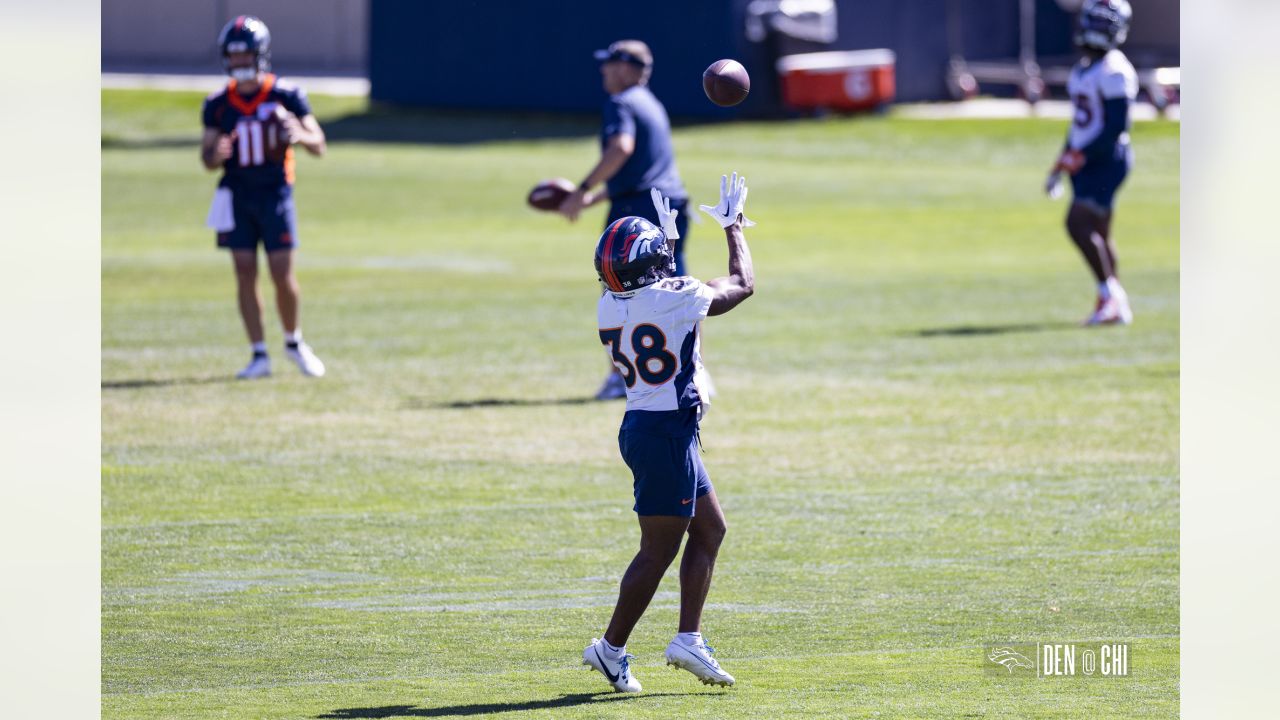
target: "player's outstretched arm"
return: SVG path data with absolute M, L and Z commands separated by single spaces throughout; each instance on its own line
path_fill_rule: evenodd
M 728 276 L 712 279 L 706 284 L 715 292 L 707 315 L 720 315 L 728 312 L 754 293 L 754 275 L 751 257 L 743 233 L 743 227 L 754 225 L 743 213 L 748 192 L 745 177 L 740 178 L 736 172 L 730 177 L 722 176 L 719 202 L 714 206 L 701 205 L 700 209 L 717 221 L 725 230 L 729 253 Z
M 742 215 L 738 214 L 736 222 L 724 228 L 729 251 L 728 276 L 712 279 L 706 284 L 715 291 L 708 313 L 709 316 L 720 315 L 728 312 L 752 295 L 754 291 L 754 275 L 752 259 L 742 229 Z

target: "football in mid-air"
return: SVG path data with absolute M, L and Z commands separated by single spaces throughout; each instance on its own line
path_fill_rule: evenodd
M 703 73 L 703 88 L 708 98 L 718 106 L 729 107 L 741 103 L 750 92 L 750 78 L 745 68 L 737 61 L 730 59 L 721 59 L 710 65 Z
M 553 178 L 538 183 L 528 194 L 527 201 L 530 206 L 543 211 L 556 211 L 564 201 L 577 187 L 571 181 L 564 178 Z

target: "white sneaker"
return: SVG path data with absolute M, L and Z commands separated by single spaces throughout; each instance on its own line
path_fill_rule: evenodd
M 1115 298 L 1118 306 L 1119 319 L 1119 323 L 1125 325 L 1131 324 L 1133 320 L 1133 315 L 1126 295 L 1121 295 Z
M 704 644 L 688 645 L 674 639 L 667 647 L 665 654 L 667 664 L 689 671 L 697 677 L 702 683 L 710 685 L 732 686 L 735 682 L 734 677 L 721 669 L 713 655 L 714 649 Z
M 1098 298 L 1094 313 L 1083 323 L 1087 326 L 1106 325 L 1129 325 L 1132 321 L 1132 313 L 1126 298 L 1114 296 L 1108 299 Z
M 615 371 L 610 373 L 595 396 L 595 400 L 607 400 L 612 399 L 625 398 L 627 394 L 627 390 L 625 381 L 621 374 Z
M 236 379 L 255 379 L 267 377 L 271 376 L 271 366 L 269 357 L 265 355 L 255 355 L 248 364 L 240 371 L 236 375 Z
M 312 377 L 321 377 L 325 375 L 325 367 L 323 363 L 305 342 L 299 342 L 295 348 L 286 345 L 286 354 L 299 368 L 304 375 Z
M 583 664 L 587 665 L 603 674 L 617 692 L 637 693 L 641 691 L 641 684 L 630 674 L 629 661 L 635 657 L 625 653 L 617 660 L 609 659 L 602 640 L 593 638 L 592 643 L 583 651 Z

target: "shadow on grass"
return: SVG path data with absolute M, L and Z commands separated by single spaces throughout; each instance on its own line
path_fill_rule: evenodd
M 190 137 L 180 136 L 161 136 L 144 138 L 119 137 L 112 135 L 106 135 L 101 138 L 101 149 L 105 150 L 116 149 L 132 150 L 137 149 L 165 149 L 189 147 L 194 148 L 200 146 L 200 136 L 194 132 Z
M 642 695 L 606 692 L 566 694 L 556 698 L 506 703 L 481 703 L 436 707 L 418 707 L 410 705 L 394 705 L 379 707 L 338 709 L 316 717 L 320 720 L 346 720 L 376 718 L 426 717 L 458 717 L 559 708 L 594 703 L 609 703 L 655 697 L 681 696 L 706 693 L 653 693 Z
M 461 110 L 403 108 L 374 104 L 364 111 L 322 121 L 329 142 L 408 143 L 439 145 L 461 145 L 505 141 L 521 141 L 594 137 L 599 131 L 599 117 L 592 115 L 519 112 L 505 113 Z
M 401 107 L 375 103 L 364 111 L 321 120 L 330 142 L 407 143 L 442 145 L 462 145 L 494 142 L 594 138 L 600 133 L 601 117 L 592 113 L 476 110 Z M 715 118 L 672 118 L 673 127 L 680 128 L 701 126 L 716 123 Z
M 594 114 L 535 112 L 509 112 L 451 109 L 423 109 L 399 107 L 374 103 L 364 111 L 319 118 L 329 143 L 357 142 L 364 143 L 400 143 L 434 145 L 465 145 L 509 141 L 558 140 L 596 137 L 600 130 L 600 117 Z M 160 135 L 149 137 L 124 137 L 108 134 L 101 138 L 102 149 L 162 149 L 199 146 L 200 126 L 193 124 L 192 132 L 179 135 Z M 715 121 L 702 118 L 673 120 L 677 128 L 702 125 Z
M 230 376 L 220 377 L 190 378 L 146 379 L 120 380 L 105 380 L 101 382 L 101 389 L 105 390 L 126 389 L 132 389 L 186 385 L 214 384 L 219 383 L 231 382 L 236 379 Z
M 365 111 L 320 119 L 328 144 L 339 144 L 347 142 L 440 145 L 469 145 L 495 142 L 570 139 L 594 137 L 599 131 L 599 117 L 571 114 L 531 113 L 506 113 L 454 110 L 430 110 L 374 106 Z M 190 134 L 123 137 L 109 134 L 101 137 L 101 148 L 130 150 L 167 149 L 199 146 L 200 139 L 199 126 L 195 124 Z
M 486 407 L 529 407 L 583 405 L 599 401 L 591 397 L 573 397 L 566 398 L 525 399 L 517 398 L 483 398 L 479 399 L 444 403 L 429 403 L 419 398 L 410 398 L 406 403 L 406 409 L 470 409 Z
M 1067 322 L 1051 322 L 1049 323 L 1031 323 L 996 325 L 981 326 L 969 325 L 924 329 L 908 333 L 909 336 L 924 337 L 951 337 L 984 336 L 1019 333 L 1025 333 L 1060 330 L 1078 327 L 1078 325 Z

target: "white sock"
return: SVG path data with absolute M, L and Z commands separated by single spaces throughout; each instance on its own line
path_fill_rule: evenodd
M 704 644 L 700 632 L 681 632 L 677 634 L 675 639 L 682 644 L 689 646 L 696 646 Z
M 1114 297 L 1121 300 L 1127 299 L 1127 294 L 1119 282 L 1118 279 L 1113 276 L 1106 280 L 1105 285 L 1107 287 L 1108 293 L 1107 297 Z
M 622 656 L 625 652 L 625 645 L 621 647 L 614 647 L 606 640 L 602 638 L 601 641 L 601 646 L 604 651 L 604 655 L 610 659 L 616 660 Z
M 252 350 L 255 355 L 265 355 L 267 352 L 267 346 L 265 342 L 256 342 L 251 344 Z
M 1098 294 L 1101 299 L 1108 300 L 1111 298 L 1111 289 L 1108 281 L 1106 282 L 1098 283 Z
M 292 343 L 296 344 L 302 342 L 302 336 L 301 329 L 298 328 L 291 332 L 285 332 L 285 339 L 286 343 Z

